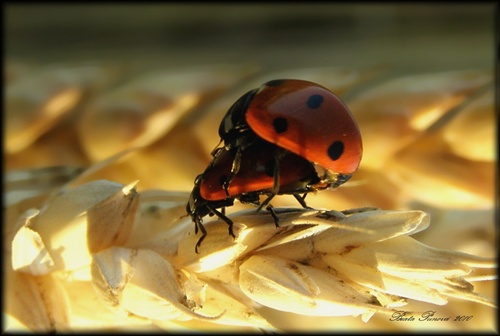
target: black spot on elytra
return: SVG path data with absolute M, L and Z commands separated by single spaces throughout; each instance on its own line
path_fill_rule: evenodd
M 266 83 L 265 84 L 265 85 L 270 87 L 274 87 L 282 85 L 285 81 L 286 80 L 272 80 Z
M 328 156 L 334 161 L 340 158 L 344 151 L 344 144 L 340 141 L 335 141 L 329 146 L 328 151 Z
M 323 102 L 324 99 L 323 96 L 322 96 L 318 94 L 314 94 L 316 95 L 311 95 L 308 99 L 306 105 L 311 109 L 316 109 L 320 107 Z
M 288 121 L 284 118 L 280 117 L 273 119 L 273 126 L 275 131 L 280 134 L 286 132 L 288 128 Z

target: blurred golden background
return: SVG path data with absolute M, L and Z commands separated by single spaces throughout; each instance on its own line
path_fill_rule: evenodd
M 204 170 L 210 160 L 210 152 L 218 143 L 217 129 L 222 116 L 238 97 L 270 79 L 292 77 L 312 80 L 329 88 L 343 99 L 358 120 L 363 137 L 364 153 L 360 169 L 344 187 L 308 196 L 310 206 L 340 209 L 369 206 L 385 209 L 420 209 L 431 213 L 431 227 L 413 237 L 436 248 L 451 249 L 486 257 L 495 257 L 498 239 L 494 224 L 497 194 L 496 159 L 495 69 L 497 46 L 495 32 L 498 7 L 494 4 L 319 4 L 156 4 L 90 4 L 9 4 L 5 6 L 5 114 L 4 157 L 6 205 L 14 206 L 31 197 L 45 195 L 67 183 L 75 187 L 87 181 L 103 178 L 126 184 L 139 179 L 138 190 L 157 189 L 190 192 L 195 176 Z M 476 316 L 472 323 L 426 325 L 389 323 L 386 316 L 376 316 L 367 324 L 355 319 L 302 317 L 275 314 L 272 322 L 289 330 L 329 329 L 345 325 L 353 330 L 496 330 L 496 310 L 475 303 L 452 301 L 447 306 L 435 308 L 440 312 Z M 475 283 L 478 292 L 495 296 L 494 281 Z M 272 201 L 275 205 L 290 204 L 287 196 Z M 108 158 L 127 149 L 131 152 L 113 161 Z M 90 166 L 94 169 L 80 177 L 81 170 Z
M 369 66 L 384 63 L 409 71 L 427 70 L 432 71 L 490 66 L 494 63 L 494 4 L 458 4 L 454 6 L 430 4 L 314 4 L 235 4 L 231 5 L 211 4 L 156 4 L 90 5 L 80 4 L 20 5 L 10 4 L 6 6 L 6 57 L 10 59 L 44 63 L 61 61 L 102 60 L 139 63 L 143 66 L 159 66 L 176 67 L 197 64 L 255 62 L 269 68 L 324 66 Z

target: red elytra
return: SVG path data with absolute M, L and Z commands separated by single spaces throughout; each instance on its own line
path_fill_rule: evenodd
M 344 174 L 351 174 L 357 170 L 362 156 L 362 144 L 361 135 L 357 124 L 351 112 L 337 96 L 324 87 L 312 82 L 301 80 L 276 80 L 265 83 L 258 89 L 246 108 L 245 117 L 247 124 L 257 136 L 288 150 L 334 172 Z
M 312 186 L 317 184 L 320 180 L 313 164 L 301 157 L 291 152 L 282 149 L 270 143 L 263 141 L 257 141 L 244 150 L 241 157 L 239 171 L 231 180 L 227 188 L 227 194 L 223 185 L 230 175 L 235 155 L 235 150 L 228 151 L 223 148 L 204 173 L 200 186 L 200 196 L 207 201 L 218 201 L 230 197 L 238 199 L 240 195 L 249 193 L 268 194 L 273 192 L 275 181 L 275 166 L 278 165 L 277 172 L 279 177 L 278 188 L 278 194 L 298 193 L 311 191 Z

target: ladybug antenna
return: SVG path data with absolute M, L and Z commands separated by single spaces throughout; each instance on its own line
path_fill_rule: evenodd
M 280 185 L 279 183 L 280 175 L 280 159 L 281 155 L 277 152 L 274 156 L 273 176 L 274 178 L 273 187 L 272 191 L 268 197 L 268 198 L 263 201 L 259 206 L 257 210 L 258 211 L 260 211 L 263 207 L 268 205 L 271 200 L 279 193 L 279 189 Z

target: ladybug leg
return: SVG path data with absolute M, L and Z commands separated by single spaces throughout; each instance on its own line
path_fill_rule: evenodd
M 272 205 L 268 205 L 271 200 L 273 199 L 276 194 L 272 193 L 258 206 L 257 211 L 257 212 L 262 210 L 263 207 L 266 206 L 266 210 L 270 210 L 268 208 Z
M 271 214 L 275 223 L 275 226 L 278 227 L 279 227 L 279 219 L 276 214 L 276 213 L 273 208 L 273 206 L 269 204 L 266 208 Z
M 297 193 L 293 193 L 293 195 L 295 198 L 300 204 L 303 208 L 311 208 L 306 204 L 305 199 L 306 195 L 307 197 L 307 193 L 301 196 Z
M 199 251 L 199 247 L 205 238 L 207 234 L 206 230 L 203 225 L 200 219 L 199 218 L 195 220 L 195 234 L 199 233 L 198 232 L 198 230 L 200 230 L 202 234 L 195 246 L 195 251 L 198 255 Z
M 230 173 L 222 185 L 226 195 L 226 197 L 229 197 L 228 188 L 235 175 L 239 172 L 240 168 L 241 161 L 242 151 L 240 147 L 238 147 L 234 157 Z
M 214 164 L 217 158 L 223 151 L 224 147 L 216 147 L 211 153 L 211 154 L 213 158 L 211 162 L 209 163 L 209 167 L 213 167 Z
M 228 227 L 229 235 L 230 235 L 234 238 L 236 238 L 233 231 L 233 221 L 224 214 L 214 208 L 211 207 L 207 205 L 207 208 L 219 218 L 228 224 L 229 228 Z
M 271 193 L 259 206 L 257 210 L 258 211 L 260 211 L 263 207 L 268 205 L 269 203 L 279 192 L 280 167 L 280 163 L 279 156 L 277 153 L 275 156 L 273 171 L 273 175 L 274 179 L 272 192 Z M 265 208 L 268 209 L 268 207 Z
M 219 155 L 220 151 L 223 147 L 219 147 L 221 144 L 223 140 L 224 139 L 220 139 L 220 140 L 216 147 L 212 150 L 211 154 L 214 158 Z

